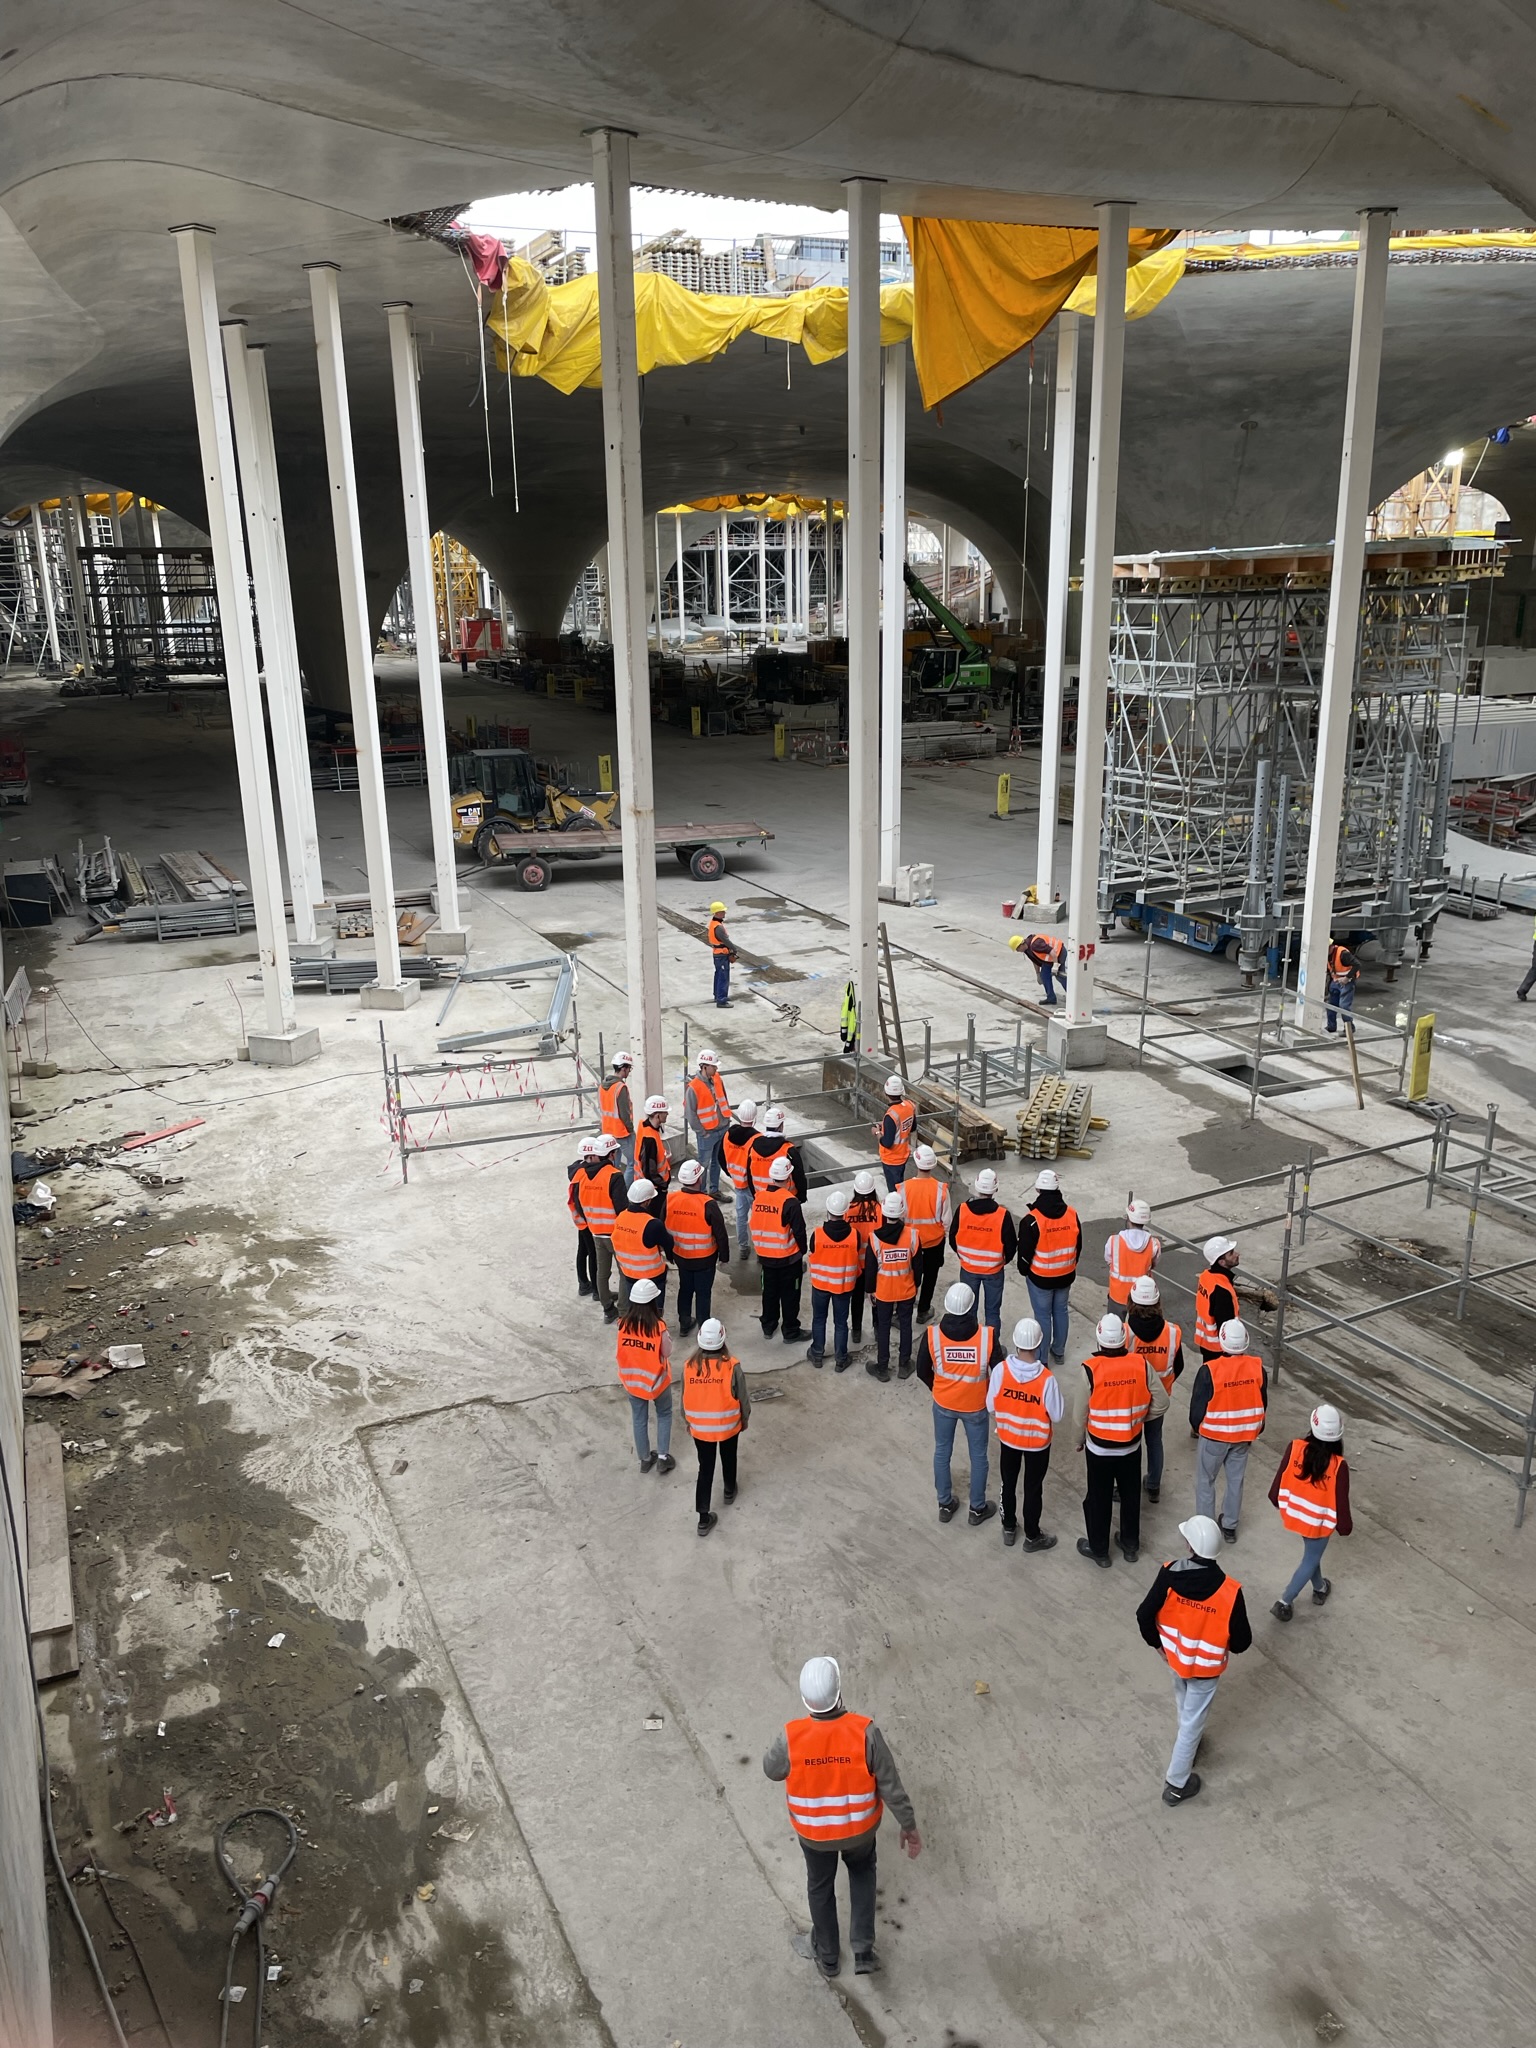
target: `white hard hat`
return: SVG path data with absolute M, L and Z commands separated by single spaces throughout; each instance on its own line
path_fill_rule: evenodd
M 1015 1323 L 1010 1344 L 1015 1354 L 1036 1353 L 1044 1340 L 1042 1326 L 1033 1318 L 1024 1318 Z
M 620 1141 L 616 1136 L 610 1133 L 604 1133 L 595 1142 L 600 1155 L 606 1155 L 617 1151 L 620 1146 Z
M 1112 1314 L 1105 1314 L 1097 1323 L 1095 1333 L 1098 1344 L 1109 1346 L 1121 1346 L 1124 1341 L 1124 1326 L 1119 1316 Z
M 698 1348 L 707 1351 L 715 1351 L 723 1349 L 725 1344 L 725 1333 L 723 1324 L 716 1318 L 711 1317 L 706 1319 L 698 1328 Z
M 918 1144 L 913 1151 L 913 1162 L 921 1172 L 929 1172 L 936 1164 L 936 1154 L 932 1147 L 925 1144 Z
M 633 1067 L 633 1055 L 626 1051 L 620 1051 L 614 1055 L 611 1065 L 616 1069 Z
M 666 1098 L 660 1095 L 654 1095 L 646 1099 L 644 1110 L 644 1115 L 647 1119 L 654 1115 L 668 1115 L 669 1108 Z
M 1234 1241 L 1222 1236 L 1214 1236 L 1203 1243 L 1202 1254 L 1208 1266 L 1212 1266 L 1220 1259 L 1238 1249 Z
M 768 1110 L 764 1119 L 764 1131 L 783 1131 L 785 1123 L 785 1114 L 783 1108 L 779 1106 L 773 1106 Z
M 638 1207 L 654 1200 L 657 1192 L 654 1185 L 649 1179 L 640 1178 L 630 1183 L 627 1192 L 628 1199 L 632 1206 Z
M 660 1290 L 652 1280 L 642 1278 L 631 1283 L 629 1290 L 629 1300 L 632 1305 L 644 1305 L 659 1299 Z
M 1224 1540 L 1220 1526 L 1212 1517 L 1198 1514 L 1178 1525 L 1179 1532 L 1196 1556 L 1211 1561 L 1220 1554 Z
M 956 1316 L 966 1315 L 973 1307 L 975 1302 L 975 1293 L 970 1287 L 959 1281 L 949 1287 L 944 1298 L 944 1314 Z
M 698 1065 L 702 1065 L 719 1066 L 718 1056 L 713 1050 L 705 1049 L 698 1054 Z
M 984 1167 L 977 1175 L 974 1185 L 975 1192 L 978 1196 L 987 1197 L 995 1196 L 998 1186 L 998 1178 L 994 1169 Z
M 704 1168 L 696 1158 L 683 1161 L 679 1168 L 678 1177 L 680 1184 L 687 1186 L 693 1186 L 703 1178 Z
M 793 1171 L 791 1162 L 787 1157 L 779 1156 L 772 1161 L 768 1170 L 768 1178 L 771 1183 L 781 1184 L 790 1180 Z
M 906 1205 L 905 1198 L 899 1190 L 892 1190 L 885 1195 L 882 1202 L 882 1214 L 888 1220 L 900 1220 L 906 1216 Z
M 1132 1284 L 1130 1300 L 1132 1304 L 1138 1306 L 1148 1306 L 1157 1305 L 1160 1301 L 1160 1293 L 1156 1280 L 1148 1274 L 1137 1277 Z
M 602 1148 L 597 1137 L 589 1136 L 582 1139 L 579 1149 L 580 1157 L 584 1159 L 591 1159 L 599 1156 Z
M 884 1085 L 884 1091 L 889 1097 L 900 1098 L 903 1094 L 903 1085 L 900 1075 L 892 1074 L 886 1081 Z
M 854 1194 L 860 1196 L 867 1196 L 873 1194 L 875 1190 L 875 1176 L 871 1170 L 862 1170 L 855 1175 L 854 1184 Z
M 1142 1198 L 1132 1198 L 1127 1207 L 1127 1220 L 1134 1227 L 1146 1228 L 1151 1222 L 1151 1206 Z
M 1047 1168 L 1040 1171 L 1036 1176 L 1035 1187 L 1037 1191 L 1058 1191 L 1060 1185 L 1059 1178 L 1054 1170 Z
M 831 1216 L 840 1217 L 844 1215 L 849 1205 L 850 1197 L 847 1189 L 835 1189 L 827 1196 L 826 1213 Z
M 1248 1350 L 1249 1338 L 1246 1326 L 1241 1320 L 1231 1319 L 1221 1325 L 1219 1335 L 1222 1352 L 1229 1355 L 1243 1354 Z
M 799 1688 L 802 1700 L 808 1711 L 815 1713 L 826 1713 L 836 1706 L 841 1696 L 841 1680 L 839 1667 L 835 1659 L 827 1656 L 817 1656 L 808 1660 L 802 1667 L 799 1678 Z
M 757 1104 L 753 1098 L 743 1098 L 736 1106 L 734 1113 L 736 1121 L 740 1124 L 749 1125 L 754 1123 L 757 1115 Z
M 1310 1419 L 1310 1434 L 1321 1442 L 1336 1443 L 1342 1439 L 1343 1421 L 1341 1414 L 1333 1405 L 1324 1403 L 1315 1408 Z

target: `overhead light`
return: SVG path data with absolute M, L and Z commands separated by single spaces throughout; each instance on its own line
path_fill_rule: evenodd
M 1460 448 L 1449 451 L 1443 458 L 1443 466 L 1450 467 L 1458 466 L 1463 462 L 1464 451 Z

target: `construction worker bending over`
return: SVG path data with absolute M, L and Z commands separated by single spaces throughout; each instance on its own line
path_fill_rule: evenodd
M 936 1152 L 925 1143 L 914 1146 L 900 1190 L 906 1203 L 907 1220 L 917 1232 L 919 1242 L 918 1295 L 915 1314 L 920 1323 L 933 1322 L 932 1306 L 937 1276 L 944 1263 L 945 1241 L 951 1222 L 950 1190 L 936 1175 Z
M 1221 1354 L 1220 1330 L 1223 1323 L 1239 1317 L 1235 1278 L 1240 1256 L 1237 1244 L 1224 1236 L 1214 1236 L 1203 1243 L 1205 1269 L 1197 1277 L 1195 1289 L 1195 1342 L 1206 1363 Z
M 1017 1490 L 1022 1471 L 1022 1508 L 1025 1551 L 1040 1552 L 1056 1546 L 1057 1537 L 1040 1529 L 1044 1479 L 1048 1470 L 1054 1426 L 1062 1417 L 1064 1405 L 1059 1383 L 1042 1358 L 1043 1333 L 1037 1320 L 1025 1318 L 1015 1324 L 1010 1350 L 992 1366 L 986 1404 L 993 1417 L 999 1448 L 1003 1545 L 1013 1547 L 1018 1537 Z
M 1065 962 L 1066 948 L 1061 939 L 1038 933 L 1012 937 L 1009 942 L 1010 950 L 1020 953 L 1034 965 L 1041 987 L 1043 1007 L 1056 1007 L 1057 998 L 1053 984 L 1053 974 L 1059 976 L 1065 990 Z
M 758 1111 L 755 1100 L 745 1097 L 736 1107 L 721 1139 L 721 1160 L 730 1181 L 734 1196 L 736 1233 L 739 1258 L 744 1261 L 750 1254 L 749 1220 L 752 1196 L 747 1155 L 757 1135 L 756 1122 Z
M 782 1324 L 782 1336 L 786 1343 L 805 1342 L 800 1313 L 807 1234 L 801 1203 L 794 1188 L 792 1162 L 786 1157 L 777 1157 L 768 1165 L 766 1183 L 759 1186 L 753 1197 L 750 1221 L 751 1242 L 760 1262 L 762 1291 L 761 1326 L 764 1337 L 772 1337 Z
M 714 1281 L 719 1260 L 729 1260 L 729 1243 L 717 1201 L 703 1191 L 703 1170 L 697 1160 L 687 1160 L 679 1167 L 678 1185 L 666 1195 L 664 1218 L 671 1239 L 678 1280 L 677 1310 L 680 1335 L 686 1335 L 710 1316 Z
M 1096 1326 L 1096 1351 L 1083 1362 L 1083 1378 L 1076 1407 L 1079 1452 L 1086 1452 L 1084 1511 L 1086 1536 L 1077 1543 L 1078 1552 L 1103 1568 L 1111 1566 L 1110 1537 L 1116 1494 L 1119 1500 L 1118 1542 L 1127 1563 L 1135 1563 L 1139 1555 L 1142 1434 L 1148 1417 L 1165 1413 L 1169 1401 L 1151 1362 L 1128 1348 L 1123 1324 L 1117 1316 L 1105 1315 Z
M 860 1251 L 859 1269 L 850 1304 L 850 1343 L 856 1349 L 862 1344 L 866 1295 L 866 1259 L 871 1239 L 882 1222 L 881 1197 L 877 1194 L 875 1174 L 866 1168 L 855 1175 L 852 1194 L 847 1211 L 847 1218 L 858 1239 Z
M 1322 1574 L 1322 1559 L 1332 1536 L 1352 1534 L 1348 1466 L 1342 1454 L 1343 1421 L 1338 1409 L 1325 1402 L 1312 1411 L 1308 1437 L 1293 1440 L 1283 1457 L 1268 1496 L 1279 1510 L 1284 1527 L 1303 1539 L 1302 1559 L 1281 1597 L 1273 1605 L 1270 1612 L 1283 1623 L 1293 1619 L 1293 1603 L 1310 1579 L 1315 1605 L 1327 1602 L 1333 1582 Z
M 1151 1211 L 1146 1201 L 1133 1197 L 1127 1204 L 1127 1224 L 1106 1241 L 1104 1257 L 1108 1269 L 1108 1310 L 1125 1317 L 1134 1281 L 1151 1273 L 1162 1250 L 1161 1242 L 1150 1232 Z
M 633 1283 L 643 1279 L 654 1282 L 664 1308 L 667 1265 L 674 1252 L 671 1237 L 661 1216 L 661 1198 L 651 1181 L 638 1178 L 627 1187 L 626 1206 L 616 1218 L 612 1234 L 613 1258 L 620 1271 L 619 1294 L 621 1306 L 627 1308 Z
M 828 1315 L 832 1316 L 834 1343 L 834 1372 L 843 1373 L 851 1363 L 849 1348 L 849 1307 L 863 1262 L 863 1251 L 858 1234 L 846 1218 L 850 1199 L 847 1190 L 837 1189 L 828 1194 L 825 1219 L 810 1232 L 808 1254 L 812 1306 L 811 1337 L 807 1358 L 817 1368 L 824 1366 Z
M 892 1074 L 883 1085 L 889 1106 L 881 1123 L 871 1128 L 878 1144 L 879 1156 L 888 1192 L 897 1188 L 903 1178 L 911 1152 L 911 1139 L 917 1116 L 916 1105 L 906 1096 L 904 1083 L 899 1075 Z
M 710 1049 L 700 1052 L 696 1074 L 687 1082 L 684 1105 L 686 1126 L 693 1133 L 697 1158 L 703 1170 L 706 1193 L 718 1198 L 721 1172 L 721 1146 L 731 1114 L 727 1090 L 719 1071 L 717 1055 Z
M 1149 1274 L 1138 1277 L 1132 1284 L 1126 1327 L 1129 1349 L 1147 1359 L 1170 1401 L 1173 1387 L 1184 1369 L 1180 1326 L 1168 1323 L 1163 1314 L 1157 1281 Z M 1163 1414 L 1149 1415 L 1143 1429 L 1146 1451 L 1145 1491 L 1147 1500 L 1155 1505 L 1160 1499 L 1161 1480 L 1164 1468 Z
M 739 956 L 725 928 L 726 906 L 722 901 L 711 903 L 707 939 L 712 951 L 714 971 L 713 997 L 716 1007 L 723 1008 L 730 1007 L 730 966 Z
M 976 1527 L 997 1513 L 997 1505 L 986 1498 L 988 1466 L 988 1390 L 993 1358 L 1002 1349 L 992 1328 L 979 1322 L 973 1289 L 958 1281 L 947 1290 L 941 1322 L 927 1330 L 917 1369 L 920 1378 L 933 1394 L 934 1472 L 940 1522 L 948 1523 L 959 1509 L 952 1485 L 952 1456 L 957 1425 L 965 1427 L 970 1468 L 968 1521 Z
M 711 1317 L 700 1325 L 697 1348 L 684 1365 L 682 1384 L 684 1421 L 695 1443 L 698 1465 L 695 1498 L 699 1537 L 706 1537 L 719 1519 L 711 1506 L 713 1481 L 718 1454 L 726 1505 L 735 1501 L 738 1489 L 737 1454 L 739 1435 L 746 1429 L 750 1413 L 750 1397 L 739 1360 L 727 1350 L 724 1326 Z
M 1344 943 L 1333 941 L 1328 946 L 1324 1030 L 1331 1035 L 1336 1032 L 1338 1020 L 1342 1017 L 1347 1026 L 1352 1026 L 1354 1001 L 1360 972 L 1360 964 L 1354 952 Z
M 618 1143 L 610 1134 L 595 1139 L 596 1158 L 590 1167 L 583 1167 L 579 1195 L 583 1217 L 593 1236 L 595 1256 L 595 1288 L 607 1322 L 616 1321 L 619 1311 L 612 1283 L 614 1264 L 612 1234 L 618 1215 L 624 1211 L 627 1201 L 626 1175 L 616 1166 Z
M 1199 1438 L 1195 1485 L 1196 1514 L 1215 1517 L 1215 1486 L 1217 1471 L 1225 1471 L 1223 1499 L 1219 1520 L 1226 1542 L 1236 1542 L 1249 1449 L 1265 1426 L 1267 1406 L 1267 1374 L 1258 1355 L 1251 1350 L 1246 1325 L 1233 1318 L 1220 1327 L 1221 1353 L 1200 1367 L 1191 1389 L 1190 1412 L 1191 1435 Z
M 949 1243 L 956 1252 L 963 1280 L 975 1291 L 982 1302 L 985 1321 L 999 1332 L 1006 1266 L 1018 1255 L 1018 1234 L 1013 1219 L 997 1199 L 998 1177 L 992 1168 L 983 1168 L 977 1175 L 973 1194 L 958 1206 L 949 1234 Z
M 595 1237 L 581 1208 L 581 1188 L 589 1179 L 588 1169 L 596 1168 L 598 1161 L 598 1140 L 590 1136 L 581 1140 L 578 1159 L 568 1167 L 568 1209 L 577 1231 L 576 1266 L 578 1298 L 597 1297 Z
M 612 1060 L 610 1073 L 599 1089 L 600 1134 L 615 1138 L 620 1163 L 627 1177 L 632 1176 L 634 1168 L 635 1119 L 628 1085 L 633 1066 L 633 1057 L 626 1051 L 620 1051 Z
M 899 1190 L 887 1192 L 882 1203 L 882 1221 L 871 1235 L 865 1257 L 865 1289 L 872 1299 L 877 1350 L 876 1361 L 866 1365 L 866 1373 L 886 1383 L 891 1377 L 889 1362 L 892 1321 L 899 1329 L 899 1378 L 909 1378 L 913 1372 L 912 1345 L 918 1249 L 917 1234 L 906 1221 L 904 1200 Z
M 672 1166 L 666 1143 L 665 1130 L 669 1115 L 669 1105 L 664 1097 L 656 1095 L 646 1099 L 643 1119 L 636 1138 L 635 1160 L 637 1176 L 651 1181 L 656 1188 L 664 1192 L 670 1184 Z
M 1019 1218 L 1017 1236 L 1017 1264 L 1025 1279 L 1033 1313 L 1045 1333 L 1051 1357 L 1058 1363 L 1064 1360 L 1069 1330 L 1069 1299 L 1082 1248 L 1082 1232 L 1077 1212 L 1064 1201 L 1056 1172 L 1048 1168 L 1037 1173 L 1034 1196 Z
M 843 1705 L 839 1667 L 833 1658 L 820 1656 L 805 1662 L 798 1686 L 807 1716 L 789 1723 L 763 1757 L 763 1768 L 769 1780 L 785 1783 L 790 1822 L 800 1840 L 807 1867 L 811 1935 L 794 1935 L 791 1946 L 830 1979 L 840 1974 L 841 1956 L 835 1885 L 839 1854 L 848 1871 L 850 1897 L 850 1930 L 856 1974 L 868 1974 L 882 1967 L 874 1948 L 877 1832 L 886 1805 L 895 1814 L 908 1858 L 917 1858 L 922 1846 L 913 1809 L 884 1736 L 870 1718 L 849 1713 Z
M 1229 1654 L 1242 1654 L 1253 1642 L 1241 1586 L 1215 1563 L 1223 1542 L 1219 1528 L 1209 1517 L 1197 1515 L 1178 1526 L 1189 1550 L 1185 1557 L 1165 1563 L 1136 1613 L 1143 1640 L 1162 1654 L 1172 1673 L 1178 1728 L 1161 1796 L 1170 1807 L 1198 1795 L 1202 1781 L 1193 1766 L 1221 1672 L 1226 1668 Z
M 634 1443 L 642 1474 L 658 1466 L 661 1473 L 670 1473 L 676 1464 L 669 1451 L 672 1416 L 671 1373 L 671 1339 L 663 1317 L 659 1291 L 651 1280 L 635 1281 L 617 1331 L 617 1373 L 630 1401 Z M 656 1450 L 650 1447 L 650 1416 L 654 1408 L 656 1420 Z

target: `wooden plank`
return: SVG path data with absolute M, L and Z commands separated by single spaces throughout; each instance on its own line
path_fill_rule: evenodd
M 23 1431 L 28 1557 L 28 1604 L 33 1638 L 72 1628 L 75 1620 L 69 1564 L 69 1537 L 60 1435 L 50 1426 L 33 1424 Z
M 133 1133 L 126 1136 L 120 1148 L 124 1151 L 133 1151 L 180 1133 L 201 1126 L 205 1120 L 201 1118 L 193 1118 L 151 1133 Z

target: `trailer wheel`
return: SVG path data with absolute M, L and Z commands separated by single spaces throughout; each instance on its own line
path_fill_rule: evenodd
M 528 855 L 520 861 L 517 868 L 517 880 L 520 887 L 528 891 L 537 892 L 545 890 L 549 885 L 551 870 L 549 860 L 537 855 Z
M 698 881 L 715 881 L 726 873 L 726 862 L 722 853 L 714 847 L 701 846 L 692 851 L 688 864 L 691 873 Z

